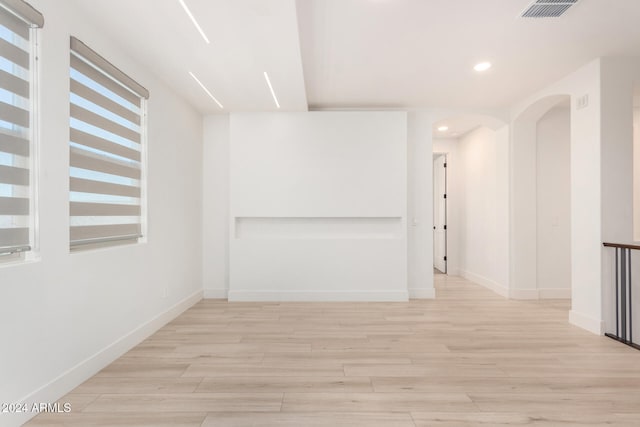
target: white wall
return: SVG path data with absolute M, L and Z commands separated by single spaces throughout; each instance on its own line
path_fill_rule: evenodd
M 433 285 L 433 175 L 432 148 L 432 132 L 433 118 L 427 112 L 408 112 L 407 117 L 407 170 L 406 185 L 408 197 L 407 201 L 408 225 L 408 262 L 407 266 L 409 294 L 411 298 L 435 298 L 435 291 Z
M 517 117 L 512 124 L 512 143 L 510 147 L 511 199 L 511 252 L 510 295 L 516 298 L 527 299 L 537 299 L 541 297 L 555 297 L 554 292 L 539 291 L 538 270 L 539 266 L 538 253 L 545 250 L 538 243 L 539 230 L 538 205 L 538 176 L 544 172 L 545 165 L 538 165 L 539 148 L 538 133 L 538 123 L 543 116 L 556 106 L 569 102 L 569 97 L 565 95 L 556 95 L 548 97 L 536 102 Z M 546 148 L 541 154 L 546 156 Z M 564 196 L 569 199 L 569 191 Z M 542 141 L 543 147 L 547 146 Z M 541 193 L 544 198 L 546 193 Z
M 601 78 L 601 60 L 597 59 L 516 105 L 512 110 L 512 117 L 515 122 L 531 108 L 548 100 L 553 104 L 556 97 L 569 95 L 571 99 L 571 160 L 570 164 L 571 182 L 571 255 L 572 307 L 569 317 L 571 323 L 596 333 L 601 333 L 603 327 L 602 318 L 602 257 L 601 164 Z M 517 174 L 528 168 L 521 166 L 522 153 L 516 156 L 519 147 L 535 146 L 519 139 L 523 134 L 535 135 L 535 128 L 528 132 L 515 126 L 511 145 L 512 155 L 512 227 L 518 225 L 518 212 L 522 215 L 531 215 L 518 196 L 524 194 L 522 187 L 516 189 L 513 185 L 518 183 Z M 516 242 L 527 242 L 522 233 L 512 232 L 512 282 L 525 281 L 530 274 L 536 275 L 538 269 L 517 271 L 518 263 L 536 256 L 536 251 L 519 250 Z M 589 102 L 586 108 L 576 109 L 576 100 L 584 95 L 588 96 Z M 526 221 L 522 226 L 527 227 Z
M 633 106 L 634 84 L 640 80 L 640 58 L 601 58 L 601 125 L 600 164 L 602 172 L 601 179 L 601 191 L 602 197 L 600 209 L 602 217 L 601 242 L 634 243 L 633 216 L 633 194 L 634 188 L 633 171 L 634 167 L 633 160 L 634 155 L 633 138 Z M 615 310 L 613 301 L 615 277 L 613 267 L 614 253 L 613 249 L 601 247 L 601 257 L 603 266 L 601 280 L 603 287 L 601 291 L 603 316 L 607 324 L 608 331 L 615 331 L 612 321 Z M 636 270 L 633 275 L 636 288 L 638 274 Z M 639 253 L 634 250 L 634 256 L 637 261 Z
M 518 104 L 512 110 L 512 117 L 517 118 L 530 107 L 551 97 L 566 94 L 571 95 L 571 211 L 572 307 L 569 317 L 570 322 L 595 333 L 603 333 L 606 319 L 611 329 L 613 305 L 611 300 L 613 292 L 611 285 L 615 276 L 612 250 L 602 247 L 602 241 L 627 242 L 633 241 L 633 140 L 632 125 L 633 87 L 640 75 L 640 61 L 636 58 L 601 58 L 591 62 L 555 83 Z M 589 104 L 582 108 L 577 108 L 577 100 L 586 96 Z M 516 133 L 512 147 L 517 147 L 519 142 Z M 513 163 L 513 171 L 519 170 L 519 163 Z
M 203 234 L 202 257 L 204 296 L 208 298 L 227 298 L 229 283 L 229 185 L 229 161 L 230 157 L 229 146 L 229 115 L 211 115 L 204 118 L 202 163 L 203 171 L 203 225 Z
M 40 173 L 39 190 L 39 260 L 22 264 L 0 266 L 0 402 L 48 402 L 60 397 L 201 297 L 201 165 L 202 120 L 200 116 L 153 75 L 126 56 L 126 46 L 117 46 L 101 36 L 100 28 L 77 11 L 71 2 L 31 1 L 45 15 L 46 23 L 41 34 L 41 109 Z M 151 94 L 148 105 L 149 128 L 148 159 L 148 234 L 146 243 L 69 254 L 68 216 L 69 34 L 75 35 L 149 89 Z M 19 425 L 26 419 L 2 414 L 0 420 L 1 425 Z
M 407 174 L 406 113 L 312 112 L 314 113 L 232 114 L 231 119 L 230 175 L 231 179 L 230 222 L 230 281 L 229 300 L 346 300 L 401 300 L 407 298 L 406 181 Z
M 508 245 L 509 232 L 508 221 L 508 127 L 505 126 L 496 131 L 481 127 L 463 136 L 458 143 L 458 157 L 460 161 L 458 168 L 460 196 L 459 209 L 459 269 L 462 276 L 492 289 L 502 295 L 508 295 L 508 274 L 509 270 Z
M 640 100 L 636 103 L 634 100 L 633 119 L 633 180 L 634 184 L 633 189 L 634 235 L 633 240 L 637 242 L 640 241 Z M 636 86 L 640 84 L 640 75 L 636 82 Z M 637 95 L 635 99 L 640 97 Z
M 540 297 L 570 297 L 571 281 L 571 217 L 570 194 L 571 190 L 570 171 L 570 110 L 568 105 L 562 105 L 549 110 L 537 123 L 536 159 L 537 177 L 536 181 L 537 219 L 537 289 Z

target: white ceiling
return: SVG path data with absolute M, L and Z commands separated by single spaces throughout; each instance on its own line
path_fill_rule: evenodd
M 96 21 L 107 34 L 127 52 L 147 66 L 203 113 L 216 113 L 234 111 L 262 111 L 277 110 L 262 72 L 267 71 L 283 111 L 307 110 L 307 106 L 298 38 L 295 0 L 184 0 L 211 42 L 206 43 L 177 0 L 74 0 Z M 203 91 L 187 72 L 192 71 L 224 107 L 224 111 Z
M 492 116 L 476 114 L 455 114 L 453 116 L 434 122 L 432 128 L 432 134 L 434 138 L 459 138 L 471 131 L 481 126 L 496 130 L 505 125 L 506 123 Z M 442 127 L 446 127 L 446 130 L 438 130 Z
M 562 77 L 598 56 L 640 55 L 640 0 L 582 0 L 559 19 L 523 19 L 518 16 L 531 0 L 297 0 L 185 0 L 212 42 L 206 44 L 176 0 L 74 0 L 84 8 L 113 40 L 155 72 L 203 113 L 238 111 L 276 111 L 262 72 L 267 70 L 284 111 L 303 111 L 309 108 L 503 108 Z M 225 107 L 222 111 L 187 74 L 192 70 Z M 482 60 L 490 60 L 494 67 L 484 74 L 475 73 L 471 66 Z

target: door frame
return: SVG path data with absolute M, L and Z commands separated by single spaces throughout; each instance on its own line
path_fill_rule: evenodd
M 440 210 L 440 204 L 443 204 L 444 209 L 443 218 L 444 222 L 443 226 L 444 250 L 443 259 L 444 267 L 444 271 L 438 268 L 443 274 L 448 274 L 448 199 L 448 187 L 447 183 L 448 177 L 447 169 L 448 157 L 448 153 L 433 153 L 432 163 L 433 167 L 433 174 L 434 178 L 433 183 L 433 187 L 434 223 L 433 228 L 434 236 L 433 240 L 434 244 L 434 260 L 435 262 L 436 250 L 436 243 L 435 234 L 437 230 L 436 227 L 436 215 L 440 215 L 436 212 L 436 208 Z M 442 198 L 437 194 L 436 187 L 436 171 L 435 164 L 441 157 L 443 158 L 444 172 L 443 177 L 444 175 L 443 189 L 444 193 Z

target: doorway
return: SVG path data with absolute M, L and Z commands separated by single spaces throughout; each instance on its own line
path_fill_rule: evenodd
M 433 262 L 435 274 L 447 274 L 447 158 L 446 154 L 439 153 L 433 155 L 433 216 L 434 220 L 433 231 L 433 242 L 434 246 L 433 251 L 434 257 Z

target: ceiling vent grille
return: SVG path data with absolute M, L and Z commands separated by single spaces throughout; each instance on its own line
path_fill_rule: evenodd
M 521 16 L 525 18 L 554 18 L 559 17 L 565 13 L 570 7 L 576 4 L 580 0 L 536 0 L 525 9 Z

